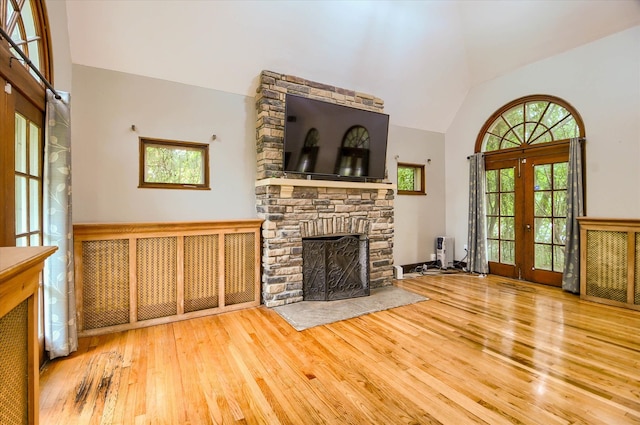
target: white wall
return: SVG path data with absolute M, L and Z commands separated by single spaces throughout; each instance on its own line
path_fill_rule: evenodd
M 444 134 L 391 125 L 389 131 L 389 143 L 387 151 L 387 162 L 389 179 L 397 184 L 397 161 L 401 162 L 425 165 L 426 196 L 410 195 L 395 195 L 394 228 L 395 233 L 394 246 L 394 265 L 404 265 L 424 262 L 430 260 L 430 255 L 434 253 L 435 237 L 444 234 L 445 230 L 444 151 L 445 153 Z
M 73 65 L 72 114 L 73 222 L 129 222 L 214 220 L 249 218 L 256 218 L 254 187 L 256 175 L 255 124 L 255 107 L 253 98 L 192 86 L 96 68 Z M 138 189 L 139 155 L 139 137 L 145 137 L 205 143 L 210 142 L 210 191 L 196 190 Z M 211 141 L 212 134 L 217 134 L 217 140 Z M 136 131 L 131 130 L 131 125 L 136 125 Z
M 640 218 L 640 27 L 638 26 L 522 68 L 471 89 L 446 134 L 446 199 L 447 233 L 460 241 L 467 239 L 468 165 L 466 156 L 472 153 L 479 130 L 492 113 L 511 100 L 530 94 L 548 94 L 560 97 L 575 107 L 584 120 L 586 131 L 586 202 L 587 216 Z M 456 246 L 456 259 L 462 255 L 463 244 L 459 242 Z
M 70 92 L 72 84 L 72 75 L 71 58 L 67 19 L 66 1 L 60 1 L 46 0 L 46 7 L 50 31 L 53 62 L 53 83 L 55 90 Z

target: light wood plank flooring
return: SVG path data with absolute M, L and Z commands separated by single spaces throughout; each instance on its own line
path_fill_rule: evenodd
M 491 276 L 484 278 L 459 274 L 405 279 L 396 285 L 432 298 L 424 302 L 297 332 L 271 310 L 263 307 L 81 340 L 77 354 L 48 363 L 41 376 L 41 424 L 49 424 L 401 424 L 625 424 L 640 423 L 640 312 L 585 302 L 558 289 Z

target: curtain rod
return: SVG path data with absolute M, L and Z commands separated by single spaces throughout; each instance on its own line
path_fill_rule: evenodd
M 17 52 L 29 67 L 35 72 L 38 77 L 45 85 L 49 89 L 53 92 L 55 98 L 59 100 L 61 99 L 61 97 L 54 88 L 51 84 L 42 74 L 27 56 L 23 52 L 20 48 L 11 38 L 4 30 L 1 26 L 0 29 L 0 34 L 2 38 L 6 39 L 9 43 Z

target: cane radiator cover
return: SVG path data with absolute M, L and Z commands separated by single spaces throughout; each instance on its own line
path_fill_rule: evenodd
M 626 293 L 628 274 L 627 261 L 628 249 L 626 232 L 591 230 L 587 232 L 587 246 L 586 295 L 622 302 L 626 302 L 627 293 Z
M 28 322 L 28 301 L 25 300 L 0 319 L 0 424 L 8 425 L 28 424 L 28 334 L 27 330 Z

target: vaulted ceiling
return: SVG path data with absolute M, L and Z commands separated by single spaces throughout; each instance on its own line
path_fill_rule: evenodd
M 176 0 L 153 1 L 66 0 L 72 63 L 137 74 L 250 96 L 254 95 L 260 70 L 266 69 L 372 94 L 385 100 L 385 109 L 394 124 L 440 132 L 446 131 L 469 89 L 476 85 L 531 63 L 640 24 L 640 0 L 609 0 L 343 1 L 268 1 Z M 640 55 L 640 50 L 629 54 Z

